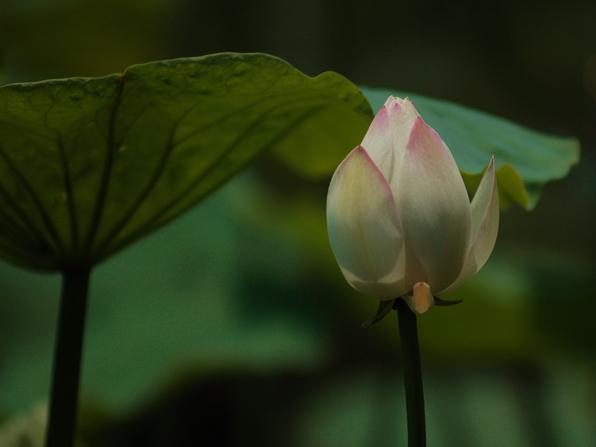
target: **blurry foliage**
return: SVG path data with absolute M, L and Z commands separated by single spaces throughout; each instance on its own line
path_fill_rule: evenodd
M 592 155 L 596 141 L 595 56 L 596 3 L 579 1 L 543 3 L 535 8 L 519 2 L 501 1 L 490 6 L 475 2 L 326 1 L 316 8 L 311 2 L 175 1 L 104 2 L 56 0 L 2 1 L 0 8 L 1 71 L 5 83 L 76 75 L 100 77 L 132 64 L 159 59 L 227 51 L 259 51 L 272 53 L 314 74 L 332 68 L 361 85 L 389 87 L 457 101 L 553 133 L 580 134 L 583 162 L 564 180 L 548 186 L 532 214 L 516 209 L 503 214 L 495 253 L 484 269 L 452 298 L 464 298 L 462 305 L 435 310 L 420 321 L 429 414 L 429 438 L 435 447 L 550 446 L 596 445 L 596 405 L 594 309 L 596 166 Z M 390 318 L 365 331 L 358 326 L 375 312 L 375 303 L 349 288 L 336 265 L 327 243 L 324 212 L 326 181 L 304 181 L 269 157 L 185 216 L 100 267 L 94 275 L 84 373 L 84 427 L 98 446 L 136 446 L 139 440 L 193 446 L 198 438 L 213 445 L 359 446 L 403 444 L 404 422 L 395 322 Z M 13 413 L 46 396 L 59 278 L 35 274 L 0 265 L 0 411 Z M 387 27 L 387 17 L 402 18 Z
M 322 357 L 320 334 L 303 328 L 310 318 L 318 313 L 316 304 L 302 317 L 292 312 L 305 269 L 291 247 L 273 243 L 271 236 L 237 225 L 238 213 L 236 201 L 242 202 L 253 190 L 249 183 L 243 182 L 226 188 L 221 199 L 212 198 L 179 220 L 98 268 L 93 277 L 84 367 L 83 390 L 113 408 L 125 408 L 136 402 L 142 402 L 153 381 L 180 368 L 210 371 L 232 368 L 252 368 L 263 372 L 282 366 L 308 368 Z M 53 323 L 57 310 L 58 282 L 54 276 L 41 276 L 3 265 L 3 275 L 15 281 L 2 281 L 3 285 L 14 287 L 9 296 L 35 296 L 42 304 L 50 302 L 45 312 L 12 312 L 12 323 L 7 322 L 3 337 L 14 335 L 10 343 L 4 343 L 2 400 L 6 407 L 19 408 L 20 402 L 33 401 L 45 395 L 49 376 Z M 276 284 L 270 280 L 280 281 L 278 296 L 289 285 L 294 285 L 296 295 L 271 303 L 259 313 L 251 315 L 243 301 L 251 298 L 256 281 L 271 289 Z M 41 327 L 45 330 L 28 331 L 24 339 L 15 335 L 19 327 Z M 245 246 L 256 243 L 256 257 L 246 258 Z M 272 275 L 259 279 L 246 273 L 269 271 Z M 14 305 L 11 300 L 3 299 L 2 307 Z M 266 264 L 257 269 L 258 254 Z M 284 258 L 283 265 L 266 260 Z M 19 385 L 25 378 L 27 386 Z

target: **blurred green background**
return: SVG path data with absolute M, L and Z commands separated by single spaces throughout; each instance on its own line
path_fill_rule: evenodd
M 436 309 L 420 319 L 430 445 L 450 447 L 530 446 L 545 447 L 596 445 L 596 277 L 595 272 L 596 4 L 586 1 L 498 2 L 443 1 L 233 0 L 0 0 L 0 84 L 60 77 L 108 75 L 137 63 L 225 51 L 270 53 L 284 59 L 311 76 L 334 69 L 360 85 L 398 89 L 454 101 L 514 120 L 540 131 L 581 138 L 583 159 L 567 178 L 546 187 L 543 198 L 531 214 L 516 208 L 503 214 L 496 250 L 483 270 L 451 299 L 464 298 L 461 305 Z M 325 224 L 325 198 L 328 179 L 303 179 L 266 156 L 185 216 L 96 268 L 93 278 L 84 361 L 81 428 L 89 446 L 345 446 L 405 446 L 405 413 L 395 316 L 363 331 L 359 326 L 374 314 L 376 303 L 352 290 L 342 278 L 328 245 Z M 47 398 L 60 277 L 35 274 L 0 264 L 0 412 L 8 418 Z

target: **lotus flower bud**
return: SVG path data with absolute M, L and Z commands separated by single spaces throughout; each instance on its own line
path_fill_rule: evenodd
M 389 312 L 395 299 L 402 297 L 416 314 L 424 314 L 435 304 L 446 303 L 436 297 L 448 294 L 466 283 L 486 262 L 495 244 L 498 230 L 499 204 L 493 156 L 471 203 L 457 165 L 450 151 L 437 133 L 425 123 L 410 100 L 390 97 L 374 119 L 360 146 L 351 151 L 332 176 L 327 199 L 327 221 L 331 248 L 346 280 L 357 290 L 380 301 L 385 313 Z

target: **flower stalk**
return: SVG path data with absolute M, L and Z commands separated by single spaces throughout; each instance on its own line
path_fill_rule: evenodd
M 395 304 L 398 316 L 399 330 L 401 342 L 404 380 L 406 401 L 408 436 L 408 447 L 426 447 L 426 429 L 423 384 L 421 368 L 420 354 L 417 327 L 417 316 L 403 299 L 396 299 Z
M 449 149 L 438 134 L 424 122 L 411 101 L 390 96 L 374 118 L 361 144 L 352 150 L 335 171 L 329 187 L 327 199 L 327 223 L 331 249 L 347 282 L 358 291 L 379 301 L 378 312 L 364 326 L 376 323 L 386 316 L 393 308 L 397 309 L 402 347 L 407 410 L 409 447 L 426 447 L 424 400 L 416 317 L 428 312 L 432 307 L 456 304 L 458 300 L 444 300 L 440 298 L 460 288 L 482 268 L 492 252 L 498 234 L 499 204 L 495 158 L 491 158 L 471 203 L 457 164 Z

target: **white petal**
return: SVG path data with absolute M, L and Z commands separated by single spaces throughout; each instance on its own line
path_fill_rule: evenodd
M 456 281 L 446 289 L 436 294 L 443 295 L 450 293 L 463 285 L 474 275 L 478 272 L 488 259 L 494 247 L 497 237 L 499 221 L 499 203 L 494 156 L 483 176 L 483 177 L 471 204 L 472 214 L 472 243 L 462 271 L 460 275 Z
M 406 287 L 410 291 L 417 282 L 426 282 L 434 290 L 441 290 L 447 287 L 457 279 L 461 271 L 470 246 L 471 212 L 468 196 L 462 179 L 456 164 L 451 154 L 436 132 L 429 127 L 421 118 L 417 118 L 411 131 L 408 146 L 401 163 L 395 195 L 406 249 Z
M 360 146 L 353 150 L 337 169 L 331 181 L 327 201 L 327 219 L 329 236 L 332 249 L 345 277 L 352 286 L 369 296 L 382 300 L 393 299 L 406 292 L 403 286 L 403 264 L 402 241 L 394 198 L 384 177 L 363 148 Z

